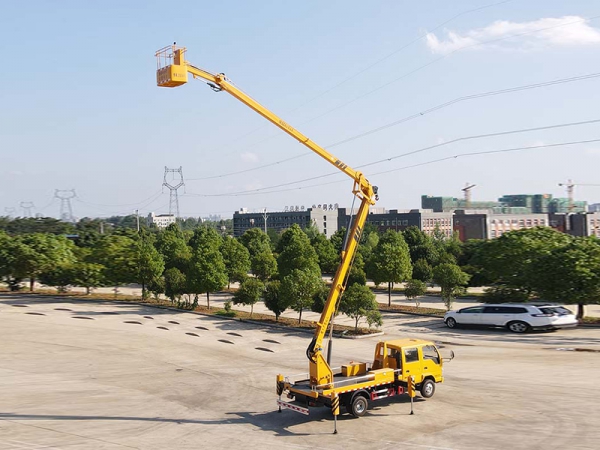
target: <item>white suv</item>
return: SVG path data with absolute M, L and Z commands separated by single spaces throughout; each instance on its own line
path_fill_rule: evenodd
M 471 325 L 493 327 L 505 327 L 509 330 L 516 333 L 523 333 L 533 329 L 556 329 L 576 326 L 578 322 L 575 316 L 569 309 L 555 304 L 545 303 L 526 303 L 522 304 L 510 303 L 502 304 L 489 304 L 464 308 L 457 311 L 450 311 L 445 314 L 444 321 L 449 328 L 454 328 L 460 325 Z

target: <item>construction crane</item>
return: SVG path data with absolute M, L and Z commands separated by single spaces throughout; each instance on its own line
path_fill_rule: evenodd
M 568 212 L 572 212 L 574 208 L 574 186 L 600 186 L 600 184 L 577 183 L 575 183 L 571 180 L 568 180 L 567 183 L 558 183 L 558 186 L 565 186 L 567 190 L 568 200 Z
M 470 208 L 471 204 L 471 189 L 477 185 L 473 184 L 471 185 L 467 182 L 462 190 L 464 192 L 465 208 Z
M 431 397 L 435 390 L 435 383 L 442 382 L 442 359 L 433 342 L 407 339 L 377 343 L 374 361 L 368 368 L 367 363 L 351 363 L 340 368 L 341 372 L 334 373 L 323 353 L 323 341 L 347 282 L 347 277 L 357 249 L 370 206 L 378 200 L 378 189 L 369 182 L 361 172 L 354 170 L 233 85 L 223 73 L 214 74 L 194 66 L 185 60 L 186 49 L 173 44 L 159 50 L 154 54 L 157 58 L 157 86 L 162 87 L 175 87 L 188 83 L 188 74 L 195 78 L 205 81 L 212 90 L 217 92 L 226 91 L 354 180 L 352 192 L 360 201 L 360 206 L 350 230 L 341 255 L 341 262 L 333 279 L 332 286 L 320 318 L 316 325 L 314 336 L 306 351 L 309 362 L 308 377 L 293 381 L 281 374 L 277 375 L 278 406 L 308 415 L 308 406 L 329 406 L 337 417 L 340 403 L 357 417 L 365 414 L 369 402 L 407 392 L 411 379 L 423 397 Z M 280 400 L 283 393 L 301 405 Z

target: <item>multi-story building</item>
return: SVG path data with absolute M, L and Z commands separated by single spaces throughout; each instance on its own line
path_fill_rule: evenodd
M 434 212 L 448 212 L 457 209 L 467 209 L 466 200 L 450 197 L 441 197 L 422 195 L 421 198 L 421 209 L 430 209 Z M 500 205 L 498 202 L 488 201 L 489 202 L 479 201 L 471 201 L 468 207 L 470 209 L 489 209 Z
M 595 212 L 591 213 L 587 213 L 573 214 L 569 215 L 570 223 L 570 234 L 577 236 L 595 236 L 600 238 L 600 212 Z
M 492 212 L 483 213 L 480 211 L 456 210 L 454 217 L 454 228 L 458 233 L 460 241 L 465 241 L 469 239 L 492 239 L 502 236 L 505 232 L 516 230 L 541 226 L 549 226 L 550 222 L 547 214 L 495 214 Z
M 437 228 L 447 236 L 452 236 L 453 232 L 452 212 L 434 212 L 429 209 L 397 210 L 385 210 L 379 208 L 369 212 L 367 219 L 367 223 L 376 226 L 380 232 L 384 232 L 389 229 L 397 231 L 403 231 L 410 226 L 415 226 L 424 232 L 431 235 Z M 341 226 L 346 226 L 348 222 L 349 217 L 345 209 L 340 209 L 340 222 Z
M 320 232 L 329 238 L 338 228 L 338 219 L 339 211 L 335 205 L 314 205 L 314 207 L 306 209 L 302 208 L 287 208 L 283 211 L 273 211 L 251 212 L 243 208 L 233 214 L 233 221 L 234 237 L 242 236 L 248 229 L 255 228 L 259 228 L 266 232 L 270 229 L 280 232 L 290 227 L 294 224 L 298 224 L 301 228 L 305 228 L 310 224 L 314 224 Z
M 172 223 L 176 223 L 176 218 L 174 215 L 164 214 L 157 215 L 152 211 L 148 216 L 148 225 L 154 225 L 159 228 L 165 228 Z
M 593 203 L 595 204 L 590 204 L 588 207 L 588 211 L 591 212 L 600 212 L 600 203 Z

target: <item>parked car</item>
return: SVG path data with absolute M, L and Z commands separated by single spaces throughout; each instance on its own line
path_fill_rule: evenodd
M 548 303 L 526 303 L 520 304 L 511 303 L 489 304 L 464 308 L 456 311 L 450 311 L 445 314 L 444 321 L 449 329 L 462 325 L 469 325 L 487 327 L 504 327 L 515 333 L 523 333 L 535 329 L 557 329 L 577 326 L 578 322 L 575 315 L 568 309 L 560 305 Z

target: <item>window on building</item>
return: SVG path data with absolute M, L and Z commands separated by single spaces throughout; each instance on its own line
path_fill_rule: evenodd
M 496 231 L 494 230 L 493 229 L 490 233 L 491 238 L 495 238 L 496 236 Z

